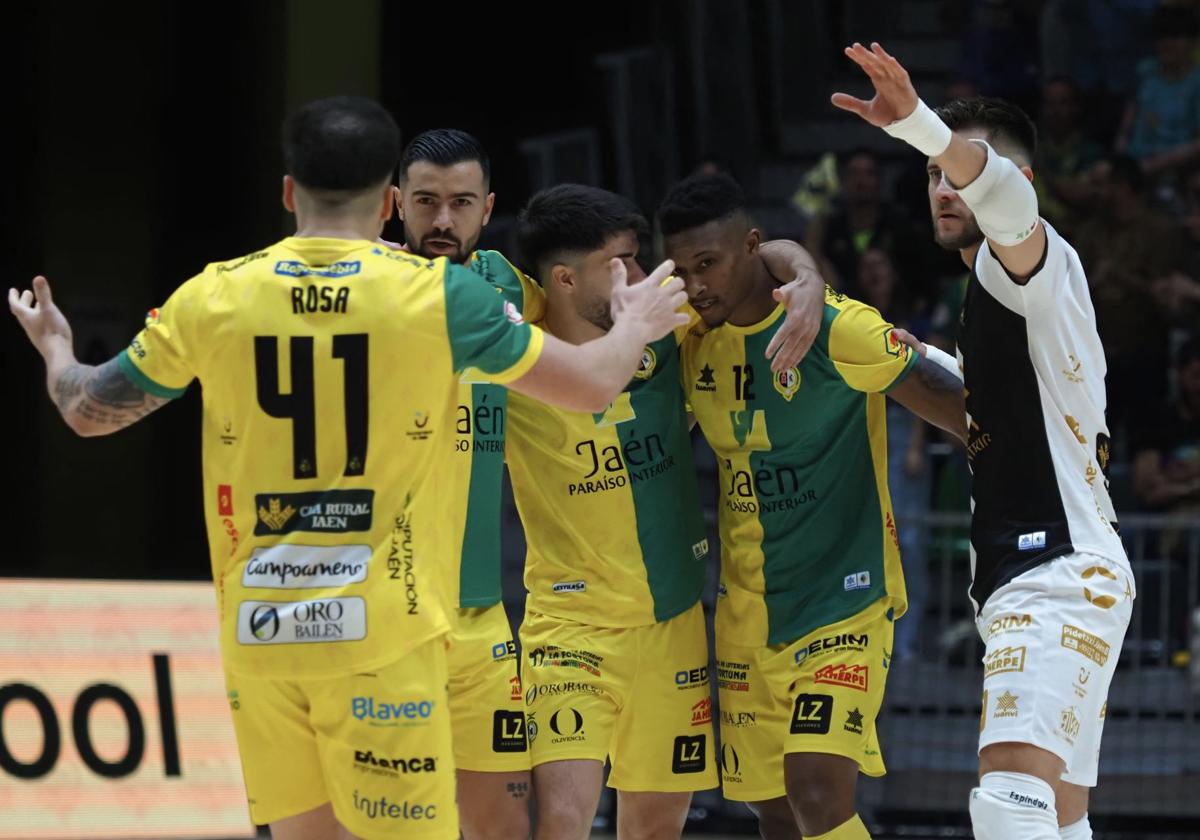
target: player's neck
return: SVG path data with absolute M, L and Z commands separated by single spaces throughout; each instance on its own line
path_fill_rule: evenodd
M 731 325 L 741 327 L 751 326 L 760 322 L 773 312 L 777 305 L 772 293 L 777 283 L 767 270 L 764 263 L 760 259 L 755 261 L 752 270 L 754 274 L 750 291 L 745 297 L 730 313 L 726 320 Z
M 301 238 L 322 238 L 356 240 L 377 241 L 380 231 L 380 218 L 365 219 L 342 216 L 310 216 L 302 219 L 297 216 L 297 229 L 294 236 Z
M 548 296 L 546 315 L 542 325 L 547 332 L 562 340 L 575 345 L 579 345 L 604 336 L 606 331 L 578 315 L 568 301 Z
M 982 242 L 960 250 L 960 256 L 969 270 L 974 268 L 977 255 L 982 243 Z

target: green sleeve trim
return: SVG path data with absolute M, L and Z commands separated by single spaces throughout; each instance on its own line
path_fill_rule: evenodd
M 909 359 L 905 366 L 891 383 L 881 393 L 886 395 L 894 388 L 904 381 L 912 370 L 919 362 L 921 358 L 920 354 L 910 348 Z
M 171 388 L 161 385 L 150 378 L 137 367 L 130 358 L 127 350 L 118 356 L 118 365 L 121 371 L 136 385 L 145 392 L 156 397 L 166 399 L 177 399 L 186 393 L 187 387 L 179 388 Z

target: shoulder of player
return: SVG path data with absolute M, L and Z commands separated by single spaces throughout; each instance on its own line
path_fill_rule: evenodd
M 1043 218 L 1039 221 L 1045 232 L 1046 238 L 1045 248 L 1040 260 L 1027 277 L 1021 278 L 1014 277 L 996 254 L 992 250 L 989 243 L 985 240 L 978 251 L 973 268 L 976 276 L 982 283 L 1005 281 L 1014 286 L 1027 287 L 1036 278 L 1045 273 L 1048 268 L 1057 273 L 1064 273 L 1077 266 L 1082 272 L 1082 264 L 1074 247 L 1068 242 Z
M 206 265 L 201 275 L 216 278 L 235 276 L 252 266 L 256 268 L 275 251 L 275 246 L 269 246 L 232 259 L 212 262 Z

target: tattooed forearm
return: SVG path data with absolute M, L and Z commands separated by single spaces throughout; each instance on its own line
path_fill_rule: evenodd
M 924 357 L 920 357 L 912 373 L 917 376 L 923 385 L 934 391 L 942 391 L 957 392 L 962 390 L 963 382 L 949 371 Z
M 88 374 L 89 367 L 79 364 L 73 364 L 61 373 L 53 388 L 53 401 L 60 411 L 65 414 L 73 400 L 78 397 L 83 387 L 84 382 Z
M 50 384 L 54 402 L 70 427 L 80 434 L 93 435 L 111 433 L 130 425 L 165 404 L 169 400 L 149 395 L 122 373 L 116 357 L 98 367 L 75 363 L 66 368 Z
M 154 399 L 132 382 L 121 370 L 116 357 L 97 368 L 94 376 L 87 381 L 86 388 L 89 397 L 97 404 L 117 408 L 130 408 L 143 405 L 147 398 Z

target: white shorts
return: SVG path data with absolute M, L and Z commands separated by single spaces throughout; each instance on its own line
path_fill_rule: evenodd
M 1078 552 L 1058 558 L 1025 573 L 996 590 L 986 602 L 976 622 L 985 644 L 983 693 L 979 748 L 1004 741 L 1032 744 L 1058 755 L 1066 764 L 1063 781 L 1089 787 L 1096 786 L 1101 735 L 1107 710 L 1107 695 L 1130 619 L 1135 595 L 1133 575 L 1126 559 L 1115 560 Z

